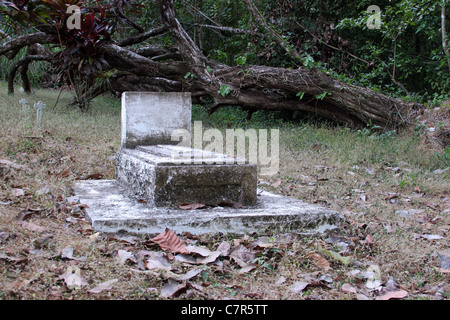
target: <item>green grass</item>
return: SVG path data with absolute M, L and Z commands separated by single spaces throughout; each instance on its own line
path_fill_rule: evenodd
M 281 112 L 266 112 L 258 111 L 254 113 L 250 121 L 246 121 L 247 112 L 243 111 L 238 107 L 223 107 L 208 117 L 205 108 L 197 105 L 193 107 L 193 121 L 203 121 L 203 127 L 208 128 L 212 127 L 224 130 L 228 128 L 279 128 L 281 132 L 281 143 L 283 148 L 293 153 L 301 153 L 304 158 L 306 154 L 312 157 L 320 150 L 320 154 L 326 156 L 332 163 L 350 166 L 363 164 L 368 165 L 377 165 L 384 164 L 395 167 L 401 163 L 405 162 L 419 172 L 428 172 L 438 169 L 444 169 L 450 166 L 450 154 L 449 149 L 443 150 L 424 150 L 422 133 L 405 132 L 400 134 L 393 132 L 377 133 L 369 128 L 361 130 L 354 130 L 347 127 L 338 126 L 314 119 L 303 122 L 284 122 Z

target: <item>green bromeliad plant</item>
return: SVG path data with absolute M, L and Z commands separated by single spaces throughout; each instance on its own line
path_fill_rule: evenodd
M 106 44 L 111 41 L 111 33 L 113 28 L 111 22 L 113 14 L 111 9 L 113 5 L 127 6 L 129 1 L 114 1 L 114 3 L 92 6 L 92 1 L 76 0 L 14 0 L 12 1 L 0 1 L 0 13 L 4 18 L 2 22 L 9 30 L 15 30 L 18 35 L 25 30 L 31 32 L 38 30 L 44 32 L 50 39 L 51 49 L 53 53 L 53 64 L 58 68 L 59 81 L 65 81 L 74 88 L 76 96 L 76 103 L 82 109 L 86 109 L 89 104 L 91 91 L 96 80 L 108 66 L 101 49 Z M 79 27 L 68 27 L 68 21 L 74 13 L 68 8 L 72 6 L 79 9 Z

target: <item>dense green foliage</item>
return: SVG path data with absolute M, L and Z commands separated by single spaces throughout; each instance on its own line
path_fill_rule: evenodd
M 427 102 L 436 102 L 449 99 L 450 77 L 449 66 L 442 45 L 441 6 L 449 1 L 415 0 L 391 1 L 387 0 L 347 2 L 331 0 L 306 0 L 302 1 L 286 0 L 261 0 L 255 2 L 265 19 L 282 38 L 303 56 L 305 66 L 318 68 L 341 80 L 364 86 L 396 96 Z M 263 36 L 268 32 L 257 24 L 243 1 L 225 0 L 199 0 L 191 1 L 175 0 L 178 18 L 193 39 L 209 58 L 231 65 L 266 65 L 289 68 L 298 68 L 298 62 L 293 59 L 269 37 Z M 78 3 L 87 6 L 99 5 L 100 11 L 96 13 L 99 24 L 108 30 L 114 40 L 124 39 L 136 33 L 127 21 L 116 16 L 118 11 L 109 9 L 120 6 L 131 20 L 137 23 L 145 30 L 161 25 L 158 8 L 150 1 L 0 1 L 0 13 L 12 12 L 7 3 L 21 4 L 24 11 L 31 11 L 46 22 L 55 17 L 46 10 L 56 5 Z M 36 29 L 37 24 L 29 18 L 28 28 L 14 28 L 15 19 L 26 20 L 27 15 L 0 16 L 0 29 L 14 35 L 26 33 Z M 370 14 L 366 9 L 374 3 L 381 9 L 381 29 L 369 29 L 366 24 Z M 204 25 L 233 27 L 251 31 L 246 34 L 235 34 L 221 31 Z M 172 40 L 167 33 L 146 42 L 170 45 Z M 5 77 L 12 63 L 1 57 L 1 77 Z M 101 65 L 91 57 L 87 68 L 101 69 Z M 40 79 L 35 77 L 31 79 L 38 85 Z M 44 67 L 34 70 L 44 72 Z M 23 52 L 15 58 L 20 59 Z M 39 3 L 46 4 L 40 7 Z
M 432 100 L 440 100 L 448 98 L 450 85 L 450 72 L 441 42 L 441 2 L 427 0 L 379 1 L 365 0 L 356 2 L 327 0 L 322 1 L 312 0 L 300 1 L 286 0 L 268 1 L 270 0 L 255 1 L 263 15 L 279 34 L 305 56 L 311 57 L 311 64 L 333 74 L 338 79 L 368 87 L 402 97 L 406 96 L 406 92 L 401 89 L 401 84 L 415 98 L 423 101 Z M 271 40 L 254 35 L 233 35 L 225 37 L 221 36 L 213 29 L 195 28 L 196 24 L 216 24 L 263 32 L 252 20 L 245 5 L 239 1 L 203 1 L 195 2 L 202 14 L 195 10 L 185 1 L 179 1 L 178 12 L 182 21 L 192 33 L 199 44 L 201 36 L 201 47 L 211 58 L 230 64 L 262 64 L 296 69 L 296 63 L 279 47 Z M 381 10 L 381 29 L 369 29 L 366 24 L 370 14 L 366 12 L 367 8 L 375 3 Z

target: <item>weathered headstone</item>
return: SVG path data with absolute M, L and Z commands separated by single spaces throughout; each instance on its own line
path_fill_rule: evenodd
M 191 130 L 191 111 L 192 105 L 190 93 L 137 92 L 123 92 L 122 97 L 122 148 L 134 149 L 138 146 L 153 145 L 169 145 L 177 144 L 171 138 L 173 131 L 179 129 Z
M 27 112 L 29 108 L 28 103 L 28 102 L 25 98 L 21 98 L 23 99 L 19 100 L 19 102 L 22 106 L 22 110 L 23 112 Z
M 39 127 L 40 126 L 42 118 L 42 110 L 47 106 L 40 101 L 38 101 L 38 102 L 34 104 L 34 108 L 37 110 L 36 119 L 36 123 Z

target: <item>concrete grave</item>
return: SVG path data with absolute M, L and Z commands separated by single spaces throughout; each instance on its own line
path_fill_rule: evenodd
M 122 117 L 121 121 L 122 131 L 122 148 L 134 149 L 138 146 L 163 144 L 164 145 L 177 144 L 171 140 L 171 136 L 174 130 L 185 129 L 191 132 L 191 108 L 192 106 L 190 93 L 134 92 L 124 92 L 122 95 Z
M 177 145 L 171 138 L 174 131 L 178 130 L 191 131 L 191 101 L 189 93 L 157 93 L 125 92 L 122 96 L 122 147 L 117 156 L 116 171 L 116 180 L 88 181 L 78 181 L 74 188 L 76 196 L 81 203 L 89 205 L 86 211 L 95 231 L 157 234 L 169 228 L 176 232 L 188 231 L 194 234 L 209 233 L 235 233 L 239 234 L 272 229 L 307 234 L 322 232 L 335 228 L 341 216 L 337 212 L 297 200 L 257 190 L 257 167 L 244 159 L 238 159 L 222 154 Z M 194 204 L 199 203 L 206 204 L 205 208 L 196 210 L 182 210 L 177 206 L 184 203 Z
M 237 165 L 237 159 L 231 159 L 234 163 L 230 164 L 230 159 L 226 155 L 183 147 L 158 145 L 159 146 L 140 146 L 133 150 L 125 149 L 120 151 L 117 158 L 117 168 L 116 173 L 117 181 L 128 188 L 130 194 L 154 206 L 177 206 L 184 203 L 201 203 L 209 205 L 217 205 L 221 203 L 238 204 L 245 206 L 256 205 L 257 170 L 256 165 L 246 163 Z M 192 159 L 172 157 L 174 153 L 188 154 L 192 151 Z M 203 159 L 203 163 L 198 163 L 197 159 Z

